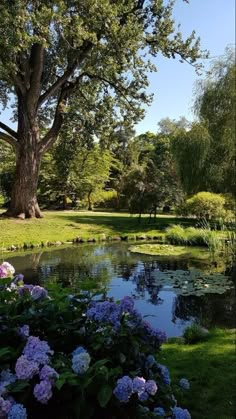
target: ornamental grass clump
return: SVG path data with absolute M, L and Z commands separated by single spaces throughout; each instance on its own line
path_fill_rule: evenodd
M 166 337 L 165 333 L 158 329 L 154 329 L 145 321 L 136 309 L 132 298 L 126 297 L 118 302 L 85 292 L 68 296 L 69 292 L 54 285 L 48 290 L 36 285 L 24 284 L 22 276 L 13 277 L 15 268 L 0 264 L 1 277 L 0 282 L 0 415 L 1 419 L 48 419 L 54 417 L 61 419 L 111 419 L 144 419 L 157 417 L 182 419 L 189 419 L 190 415 L 186 409 L 178 406 L 172 391 L 168 368 L 158 363 L 158 352 Z

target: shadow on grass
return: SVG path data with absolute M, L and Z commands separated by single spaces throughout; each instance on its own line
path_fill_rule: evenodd
M 111 229 L 114 233 L 118 234 L 127 233 L 137 233 L 141 231 L 146 232 L 144 231 L 156 230 L 163 231 L 169 226 L 173 224 L 180 224 L 186 226 L 195 225 L 197 220 L 171 217 L 159 216 L 155 219 L 152 218 L 151 221 L 148 217 L 144 217 L 140 220 L 136 217 L 120 215 L 102 215 L 98 212 L 97 214 L 69 214 L 65 214 L 55 215 L 55 217 L 62 219 L 67 220 L 74 223 L 82 225 L 84 224 L 88 225 L 88 224 Z

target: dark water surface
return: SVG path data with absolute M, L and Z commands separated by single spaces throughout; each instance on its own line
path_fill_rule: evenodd
M 209 292 L 201 296 L 191 295 L 181 295 L 180 288 L 171 281 L 156 281 L 157 276 L 166 271 L 172 271 L 181 270 L 181 272 L 193 269 L 201 270 L 202 274 L 211 271 L 225 272 L 225 267 L 217 269 L 215 265 L 209 262 L 192 259 L 189 255 L 180 258 L 152 256 L 132 253 L 129 250 L 130 244 L 122 242 L 121 243 L 83 244 L 48 251 L 39 251 L 35 253 L 14 255 L 6 259 L 15 266 L 16 272 L 24 274 L 25 282 L 42 284 L 46 287 L 48 282 L 56 282 L 75 291 L 81 288 L 86 289 L 107 288 L 107 295 L 119 299 L 127 295 L 133 296 L 137 308 L 143 315 L 150 316 L 146 319 L 154 326 L 165 330 L 168 336 L 180 336 L 187 325 L 196 320 L 206 327 L 216 326 L 223 327 L 234 327 L 235 295 L 233 284 L 222 290 L 221 294 Z M 225 273 L 230 276 L 232 272 Z

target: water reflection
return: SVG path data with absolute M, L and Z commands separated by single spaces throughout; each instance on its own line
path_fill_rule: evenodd
M 64 287 L 69 287 L 75 290 L 81 287 L 91 289 L 107 287 L 107 294 L 118 300 L 126 295 L 132 295 L 139 310 L 145 315 L 150 316 L 148 320 L 154 326 L 163 328 L 169 336 L 179 336 L 185 327 L 194 320 L 198 320 L 205 326 L 219 326 L 234 327 L 235 296 L 233 288 L 220 295 L 211 293 L 198 297 L 193 295 L 189 296 L 178 295 L 172 283 L 156 281 L 157 274 L 166 271 L 174 271 L 178 270 L 187 271 L 193 268 L 200 269 L 204 272 L 217 268 L 205 260 L 200 261 L 186 256 L 181 258 L 160 257 L 130 253 L 128 243 L 104 244 L 99 245 L 87 244 L 36 253 L 17 255 L 7 260 L 15 266 L 16 271 L 24 274 L 26 282 L 45 284 L 49 282 L 58 282 Z M 220 266 L 219 270 L 223 272 L 224 268 Z

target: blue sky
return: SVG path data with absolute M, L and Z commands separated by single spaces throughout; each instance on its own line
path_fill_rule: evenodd
M 183 115 L 189 120 L 193 120 L 193 114 L 191 109 L 193 104 L 193 89 L 198 78 L 193 67 L 185 63 L 181 64 L 178 60 L 170 60 L 160 56 L 154 60 L 158 68 L 158 73 L 151 73 L 149 77 L 150 82 L 149 91 L 155 95 L 151 106 L 147 108 L 146 117 L 135 127 L 137 134 L 148 131 L 157 132 L 157 124 L 159 120 L 165 117 L 176 119 Z M 200 36 L 202 49 L 206 49 L 210 51 L 210 57 L 213 57 L 222 55 L 227 45 L 235 43 L 235 0 L 190 0 L 188 4 L 180 0 L 176 0 L 175 17 L 176 23 L 181 23 L 182 34 L 189 35 L 194 28 L 198 36 Z M 206 60 L 204 64 L 207 69 L 210 60 Z
M 193 90 L 198 77 L 195 72 L 193 67 L 185 63 L 181 64 L 178 60 L 170 60 L 159 55 L 154 61 L 158 69 L 158 73 L 150 73 L 149 76 L 150 83 L 148 91 L 154 94 L 154 98 L 152 104 L 147 108 L 145 118 L 135 127 L 137 134 L 148 131 L 156 132 L 158 121 L 163 118 L 168 117 L 172 119 L 177 119 L 181 116 L 185 116 L 188 119 L 193 120 L 193 114 L 191 109 L 193 104 Z M 198 36 L 200 36 L 202 49 L 206 49 L 210 51 L 210 56 L 215 57 L 223 54 L 227 45 L 235 43 L 235 0 L 189 0 L 189 4 L 181 0 L 176 0 L 174 16 L 177 24 L 181 22 L 181 30 L 183 34 L 188 36 L 194 28 Z M 5 110 L 1 115 L 1 120 L 11 126 L 13 125 L 9 120 L 11 116 L 11 110 Z M 209 66 L 210 60 L 205 60 L 206 69 Z

